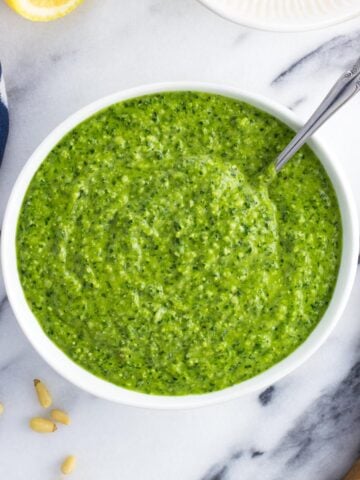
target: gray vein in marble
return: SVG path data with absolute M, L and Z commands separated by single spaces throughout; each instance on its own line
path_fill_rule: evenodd
M 272 401 L 275 390 L 275 386 L 271 386 L 269 387 L 259 395 L 258 399 L 262 406 L 266 406 Z
M 307 97 L 303 96 L 294 101 L 289 105 L 288 106 L 289 109 L 293 111 L 299 106 L 304 103 L 307 99 Z
M 202 480 L 223 480 L 225 477 L 228 471 L 228 467 L 226 466 L 221 466 L 219 467 L 215 467 L 208 472 L 203 478 L 202 476 Z
M 23 352 L 19 353 L 18 353 L 7 359 L 6 362 L 0 365 L 0 376 L 6 372 L 8 370 L 16 365 L 19 365 L 19 361 L 22 360 L 23 356 L 24 356 Z
M 244 40 L 248 38 L 248 32 L 244 32 L 239 34 L 238 34 L 233 42 L 233 46 L 237 46 L 243 43 Z
M 162 2 L 155 2 L 148 7 L 148 11 L 155 14 L 161 12 L 162 6 Z
M 57 52 L 51 53 L 49 56 L 50 61 L 54 63 L 55 64 L 59 62 L 64 59 L 67 61 L 69 57 L 71 58 L 77 54 L 77 50 L 73 50 L 65 52 L 60 52 L 62 53 Z
M 295 477 L 295 473 L 301 473 L 307 463 L 316 462 L 319 453 L 326 442 L 328 450 L 326 454 L 336 458 L 336 454 L 345 444 L 354 446 L 353 456 L 355 461 L 360 449 L 360 360 L 351 369 L 347 376 L 336 386 L 330 389 L 309 405 L 299 417 L 293 426 L 283 437 L 274 449 L 268 452 L 252 451 L 251 457 L 265 463 L 270 461 L 274 465 L 279 465 L 278 471 L 273 473 L 270 480 L 281 480 Z M 237 458 L 231 457 L 213 466 L 201 480 L 223 480 L 230 478 L 232 469 L 243 461 L 244 456 L 242 455 Z M 330 480 L 328 476 L 323 476 L 317 475 L 317 480 Z M 270 389 L 266 389 L 262 395 Z
M 231 477 L 232 468 L 236 465 L 241 461 L 247 462 L 248 458 L 253 459 L 257 459 L 263 456 L 266 452 L 255 449 L 250 449 L 249 451 L 245 451 L 241 450 L 236 451 L 231 455 L 223 462 L 213 465 L 203 477 L 201 477 L 201 480 L 226 480 Z
M 251 458 L 254 458 L 264 455 L 265 452 L 257 450 L 253 451 L 251 454 Z
M 0 300 L 0 315 L 2 311 L 3 311 L 4 307 L 8 301 L 8 299 L 6 295 L 4 295 Z M 0 319 L 1 321 L 1 317 Z
M 242 450 L 238 450 L 228 457 L 226 461 L 222 463 L 213 466 L 200 480 L 225 480 L 226 477 L 233 463 L 238 461 L 242 458 L 243 454 Z
M 313 50 L 298 60 L 293 63 L 286 69 L 279 74 L 275 78 L 270 84 L 274 86 L 282 82 L 295 74 L 309 64 L 313 64 L 314 70 L 318 70 L 322 66 L 328 66 L 340 68 L 347 68 L 351 62 L 355 60 L 357 56 L 356 52 L 360 51 L 360 32 L 358 31 L 350 35 L 340 35 L 333 38 Z
M 24 95 L 25 95 L 27 91 L 31 89 L 31 86 L 30 86 L 25 83 L 23 84 L 13 85 L 9 84 L 9 86 L 7 90 L 7 94 L 9 99 L 10 104 L 10 106 L 12 102 L 16 101 Z
M 22 74 L 20 75 L 16 75 L 8 76 L 7 87 L 7 94 L 9 101 L 10 109 L 12 104 L 16 104 L 22 101 L 24 97 L 31 93 L 34 94 L 34 91 L 39 87 L 41 83 L 46 81 L 46 77 L 42 74 L 43 70 L 34 69 L 33 63 L 26 59 L 19 59 L 18 63 L 18 67 Z M 67 61 L 69 57 L 72 58 L 77 54 L 77 50 L 73 49 L 70 50 L 59 52 L 54 51 L 53 53 L 46 55 L 43 59 L 43 66 L 44 70 L 54 75 L 54 66 L 61 62 L 62 60 Z
M 360 360 L 352 368 L 346 378 L 334 388 L 325 393 L 317 400 L 301 415 L 292 429 L 286 434 L 272 454 L 271 458 L 284 460 L 282 474 L 278 477 L 284 479 L 289 468 L 293 471 L 301 469 L 305 462 L 313 459 L 323 443 L 331 440 L 332 455 L 336 458 L 336 452 L 342 447 L 345 437 L 352 436 L 353 440 L 352 444 L 357 446 L 357 451 L 360 443 Z

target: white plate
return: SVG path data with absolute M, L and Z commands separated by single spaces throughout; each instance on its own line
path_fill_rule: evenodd
M 247 26 L 266 30 L 281 31 L 300 31 L 321 28 L 350 19 L 360 14 L 360 0 L 198 0 L 215 12 L 224 17 L 240 24 Z

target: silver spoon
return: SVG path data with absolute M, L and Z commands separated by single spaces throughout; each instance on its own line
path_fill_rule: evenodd
M 352 68 L 344 73 L 338 80 L 313 114 L 303 127 L 295 136 L 292 140 L 276 159 L 275 166 L 276 172 L 279 172 L 288 161 L 304 144 L 313 133 L 330 117 L 343 105 L 358 92 L 360 91 L 360 57 Z

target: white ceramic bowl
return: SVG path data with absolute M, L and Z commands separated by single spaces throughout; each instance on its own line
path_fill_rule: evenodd
M 360 14 L 360 4 L 359 0 L 198 0 L 210 9 L 221 16 L 242 25 L 254 28 L 273 31 L 284 31 L 289 32 L 302 31 L 322 28 L 348 20 Z
M 255 377 L 234 386 L 216 392 L 199 395 L 177 396 L 160 396 L 144 394 L 124 389 L 99 378 L 90 373 L 75 363 L 60 350 L 46 335 L 27 304 L 18 275 L 15 243 L 17 222 L 23 199 L 31 179 L 46 156 L 62 137 L 79 123 L 103 108 L 120 101 L 130 98 L 162 91 L 189 90 L 203 91 L 220 94 L 247 102 L 272 114 L 296 130 L 300 125 L 294 114 L 285 108 L 260 96 L 243 92 L 235 88 L 210 84 L 185 82 L 177 82 L 138 87 L 117 93 L 99 100 L 87 106 L 71 116 L 56 128 L 38 147 L 24 166 L 12 190 L 5 214 L 2 233 L 1 255 L 6 289 L 11 306 L 23 331 L 39 354 L 60 374 L 81 388 L 98 396 L 114 401 L 139 407 L 168 409 L 197 407 L 231 399 L 268 386 L 296 368 L 312 355 L 329 335 L 343 311 L 351 290 L 355 275 L 358 252 L 358 227 L 356 211 L 350 189 L 341 172 L 336 160 L 315 137 L 310 143 L 312 148 L 322 162 L 335 188 L 341 211 L 343 226 L 343 253 L 337 282 L 333 297 L 326 312 L 316 328 L 304 343 L 288 357 L 268 370 Z

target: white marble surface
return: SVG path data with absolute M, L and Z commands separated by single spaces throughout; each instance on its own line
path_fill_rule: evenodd
M 63 456 L 72 452 L 79 456 L 78 468 L 71 478 L 82 480 L 258 480 L 338 480 L 360 452 L 360 279 L 359 275 L 347 310 L 335 331 L 320 351 L 301 368 L 277 384 L 265 394 L 258 393 L 229 403 L 192 411 L 175 412 L 145 411 L 113 404 L 91 397 L 55 374 L 35 352 L 19 329 L 0 284 L 0 399 L 7 409 L 0 420 L 0 480 L 55 480 L 60 478 L 58 466 Z M 285 104 L 305 118 L 347 63 L 360 52 L 360 18 L 330 29 L 303 34 L 278 34 L 249 30 L 221 19 L 193 0 L 85 0 L 83 6 L 66 18 L 52 24 L 32 24 L 13 14 L 4 3 L 0 2 L 0 57 L 7 82 L 11 116 L 10 139 L 0 174 L 0 218 L 17 174 L 31 152 L 50 130 L 70 113 L 94 99 L 120 89 L 149 82 L 186 79 L 226 83 L 264 94 Z M 360 208 L 360 175 L 359 96 L 324 127 L 321 133 L 343 164 Z M 58 405 L 70 410 L 74 424 L 47 437 L 34 434 L 26 427 L 29 417 L 40 412 L 32 387 L 33 377 L 43 378 L 50 386 Z

